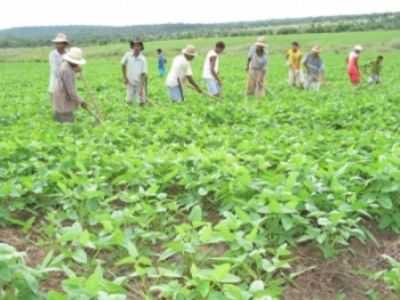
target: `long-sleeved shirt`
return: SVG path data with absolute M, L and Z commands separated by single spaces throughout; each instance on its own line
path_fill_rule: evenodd
M 56 79 L 60 70 L 61 65 L 63 61 L 62 54 L 60 54 L 55 48 L 49 55 L 50 75 L 48 91 L 50 93 L 54 93 Z
M 69 113 L 75 111 L 83 101 L 77 93 L 75 82 L 75 73 L 72 67 L 69 63 L 64 61 L 61 66 L 58 76 L 55 81 L 55 87 L 53 97 L 53 108 L 55 112 L 62 113 Z
M 324 72 L 324 64 L 320 56 L 312 53 L 311 53 L 307 55 L 303 61 L 303 65 L 305 66 L 306 72 L 308 76 L 317 78 L 323 74 Z

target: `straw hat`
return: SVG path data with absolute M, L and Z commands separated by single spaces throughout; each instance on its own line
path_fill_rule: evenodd
M 257 38 L 257 42 L 262 43 L 266 43 L 266 40 L 264 36 L 261 36 Z
M 58 33 L 56 37 L 51 41 L 54 43 L 66 43 L 68 44 L 69 42 L 67 37 L 66 34 L 62 33 Z
M 311 51 L 314 53 L 320 53 L 321 51 L 321 50 L 320 46 L 314 46 Z
M 197 56 L 196 48 L 192 45 L 188 45 L 185 49 L 182 50 L 182 53 L 186 55 L 194 57 Z
M 267 46 L 267 44 L 265 43 L 260 42 L 256 42 L 255 46 L 258 47 L 266 48 Z
M 63 56 L 63 58 L 64 60 L 73 64 L 82 65 L 86 64 L 86 60 L 83 58 L 83 54 L 81 49 L 79 48 L 74 48 L 76 47 L 72 48 L 71 48 L 68 53 Z
M 360 45 L 356 45 L 354 48 L 355 51 L 361 51 L 359 52 L 363 51 L 363 47 Z

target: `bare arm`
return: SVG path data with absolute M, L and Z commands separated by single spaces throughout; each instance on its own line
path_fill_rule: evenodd
M 146 73 L 142 73 L 140 77 L 140 95 L 143 96 L 148 96 L 146 95 L 147 79 L 148 81 L 147 75 Z
M 125 84 L 128 84 L 127 71 L 126 65 L 123 65 L 122 67 L 122 71 L 123 79 Z
M 194 80 L 192 76 L 186 76 L 186 78 L 190 84 L 194 87 L 196 91 L 200 93 L 200 94 L 203 93 L 201 89 Z
M 217 80 L 220 85 L 221 83 L 221 81 L 217 72 L 216 71 L 216 66 L 217 58 L 215 55 L 214 57 L 210 57 L 211 73 L 215 79 L 216 80 Z
M 250 56 L 247 61 L 246 70 L 247 71 L 249 71 L 250 67 L 251 60 L 252 60 Z

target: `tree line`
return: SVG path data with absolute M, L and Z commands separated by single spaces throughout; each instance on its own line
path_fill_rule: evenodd
M 227 37 L 257 35 L 278 35 L 308 33 L 325 33 L 357 31 L 386 30 L 393 30 L 400 29 L 400 12 L 389 13 L 358 15 L 283 19 L 247 22 L 238 22 L 215 24 L 186 24 L 182 23 L 158 25 L 142 25 L 118 27 L 106 26 L 62 26 L 28 27 L 0 30 L 0 48 L 32 47 L 49 45 L 52 38 L 59 32 L 64 32 L 73 37 L 73 42 L 81 44 L 107 44 L 117 42 L 125 42 L 135 37 L 146 37 L 146 41 L 153 40 L 176 39 L 187 39 L 201 37 Z

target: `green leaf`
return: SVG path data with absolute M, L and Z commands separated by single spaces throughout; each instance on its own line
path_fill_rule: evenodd
M 192 210 L 189 216 L 189 220 L 193 223 L 198 223 L 202 221 L 203 211 L 202 213 L 202 208 L 199 206 L 195 206 Z
M 64 294 L 54 291 L 50 291 L 47 296 L 47 300 L 68 300 L 66 296 Z
M 88 260 L 87 259 L 87 255 L 84 249 L 80 248 L 77 248 L 72 254 L 72 258 L 77 262 L 82 264 L 86 264 Z
M 223 288 L 224 295 L 225 295 L 227 299 L 232 300 L 248 300 L 253 296 L 245 290 L 240 288 L 240 287 L 232 285 L 224 285 Z

